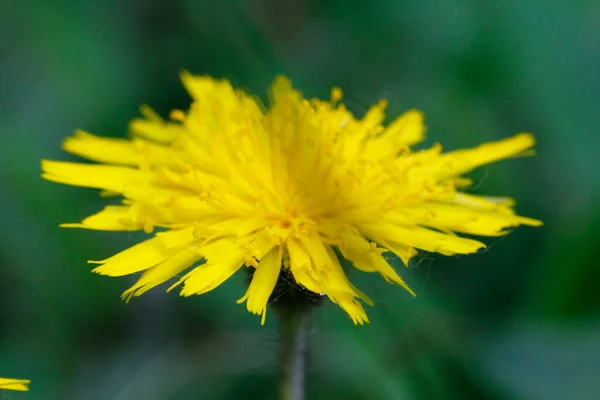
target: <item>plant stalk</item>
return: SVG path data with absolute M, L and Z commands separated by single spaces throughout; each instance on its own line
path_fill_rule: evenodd
M 304 308 L 292 308 L 284 309 L 280 310 L 281 357 L 281 375 L 280 388 L 282 400 L 303 400 L 305 392 L 305 384 L 309 338 L 310 319 L 308 309 Z

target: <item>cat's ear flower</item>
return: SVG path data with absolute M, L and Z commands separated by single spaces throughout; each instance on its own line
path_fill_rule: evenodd
M 182 80 L 193 101 L 188 111 L 174 110 L 166 121 L 147 107 L 142 108 L 144 117 L 131 122 L 129 139 L 104 138 L 79 130 L 63 144 L 65 150 L 98 163 L 42 161 L 43 178 L 65 184 L 100 189 L 102 194 L 122 196 L 121 205 L 111 205 L 77 223 L 63 224 L 67 227 L 121 231 L 143 230 L 154 236 L 105 260 L 95 261 L 97 274 L 120 276 L 143 272 L 137 282 L 122 295 L 127 300 L 175 277 L 182 276 L 169 290 L 180 286 L 182 295 L 203 294 L 216 288 L 244 266 L 253 270 L 250 286 L 239 302 L 245 302 L 249 311 L 261 315 L 263 324 L 269 300 L 282 270 L 306 290 L 327 296 L 347 313 L 356 325 L 369 322 L 362 303 L 372 304 L 371 300 L 348 280 L 339 258 L 344 258 L 361 271 L 379 273 L 388 283 L 395 283 L 414 294 L 389 261 L 389 256 L 398 256 L 405 265 L 421 250 L 448 255 L 473 253 L 486 246 L 480 241 L 457 235 L 499 236 L 520 225 L 538 226 L 542 222 L 513 213 L 513 200 L 462 193 L 470 181 L 461 176 L 477 167 L 506 158 L 529 154 L 534 143 L 533 135 L 525 133 L 474 148 L 443 153 L 440 145 L 417 151 L 411 147 L 424 139 L 423 113 L 412 109 L 384 125 L 386 101 L 373 105 L 361 119 L 354 116 L 341 102 L 343 92 L 335 87 L 329 101 L 305 99 L 285 77 L 278 77 L 270 89 L 270 104 L 267 108 L 253 96 L 232 87 L 228 81 L 182 73 Z

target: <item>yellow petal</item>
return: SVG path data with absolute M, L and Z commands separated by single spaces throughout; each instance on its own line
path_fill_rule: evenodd
M 382 136 L 387 137 L 390 142 L 394 145 L 396 152 L 407 146 L 411 146 L 422 141 L 425 133 L 424 116 L 422 112 L 418 110 L 413 109 L 406 112 L 399 117 L 388 126 L 382 135 Z
M 235 96 L 233 89 L 230 83 L 225 80 L 215 79 L 209 76 L 203 75 L 193 75 L 186 71 L 182 71 L 180 74 L 180 78 L 184 86 L 192 98 L 203 103 L 205 100 L 209 100 L 213 97 L 230 98 L 232 101 Z M 206 104 L 207 107 L 211 107 L 211 104 Z
M 129 131 L 134 135 L 149 139 L 155 142 L 169 144 L 179 137 L 187 134 L 187 131 L 180 123 L 166 122 L 153 110 L 147 106 L 143 106 L 139 108 L 145 119 L 134 119 L 129 125 Z
M 20 391 L 29 391 L 28 385 L 29 385 L 31 381 L 27 379 L 2 378 L 0 378 L 0 389 Z
M 374 304 L 372 300 L 349 281 L 345 273 L 338 257 L 332 247 L 328 245 L 324 245 L 330 260 L 331 260 L 333 268 L 332 269 L 333 274 L 337 276 L 337 278 L 340 282 L 345 281 L 345 283 L 343 286 L 345 291 L 348 287 L 354 295 L 364 301 L 367 305 L 373 306 Z
M 139 221 L 135 221 L 131 210 L 132 206 L 107 206 L 101 211 L 82 220 L 82 223 L 69 223 L 61 224 L 60 227 L 73 228 L 80 228 L 97 230 L 120 231 L 133 231 L 142 229 L 144 224 Z
M 151 177 L 149 174 L 136 169 L 121 166 L 97 165 L 43 160 L 41 165 L 44 173 L 42 177 L 51 181 L 70 185 L 102 189 L 120 193 L 124 192 L 128 186 L 147 185 Z
M 372 238 L 376 241 L 381 243 L 380 238 L 384 241 L 401 243 L 407 246 L 438 253 L 446 255 L 473 253 L 486 246 L 478 241 L 451 235 L 431 230 L 423 227 L 415 226 L 404 226 L 381 222 L 376 223 L 360 225 L 360 230 L 366 233 L 367 236 Z
M 408 291 L 414 296 L 415 294 L 382 255 L 384 249 L 377 248 L 376 243 L 371 243 L 357 233 L 359 232 L 344 231 L 340 233 L 340 238 L 344 245 L 339 247 L 341 254 L 348 260 L 350 260 L 357 269 L 367 272 L 378 272 L 389 282 L 397 283 Z
M 327 245 L 327 251 L 332 262 L 332 268 L 328 272 L 325 284 L 328 297 L 335 303 L 339 305 L 350 317 L 355 325 L 360 324 L 369 323 L 368 317 L 364 308 L 358 300 L 359 298 L 369 305 L 373 306 L 372 300 L 349 282 L 338 259 L 331 248 Z
M 413 247 L 402 244 L 395 242 L 389 241 L 379 238 L 377 243 L 379 244 L 400 258 L 400 259 L 406 267 L 409 267 L 409 263 L 412 258 L 418 254 L 418 251 Z
M 190 227 L 178 230 L 173 230 L 161 233 L 150 239 L 133 246 L 105 260 L 99 261 L 88 261 L 91 263 L 103 264 L 92 271 L 102 275 L 115 276 L 122 276 L 145 270 L 154 266 L 163 261 L 168 257 L 177 252 L 178 249 L 192 244 L 196 239 L 193 234 L 195 228 Z
M 363 306 L 357 301 L 355 296 L 353 293 L 345 291 L 338 291 L 330 290 L 327 295 L 332 302 L 339 305 L 348 315 L 355 325 L 363 325 L 370 322 L 365 310 Z
M 292 238 L 287 241 L 287 247 L 290 260 L 290 269 L 295 279 L 300 285 L 313 292 L 321 295 L 325 291 L 322 285 L 318 282 L 318 278 L 313 269 L 312 261 L 308 252 L 298 243 L 296 239 Z
M 419 110 L 410 110 L 399 117 L 388 126 L 380 135 L 369 142 L 365 150 L 370 156 L 376 159 L 382 159 L 396 155 L 410 146 L 423 140 L 425 129 L 423 122 L 424 116 Z
M 150 142 L 142 139 L 131 140 L 99 137 L 84 131 L 78 130 L 73 137 L 67 138 L 63 143 L 63 149 L 71 153 L 94 161 L 114 164 L 133 165 L 139 165 L 143 162 L 153 165 L 171 165 L 175 162 L 171 151 L 168 147 Z
M 328 297 L 335 303 L 339 305 L 348 314 L 355 324 L 362 324 L 370 322 L 363 307 L 356 298 L 359 298 L 372 305 L 372 301 L 349 282 L 338 260 L 333 251 L 329 246 L 325 246 L 316 234 L 309 234 L 307 235 L 301 235 L 299 238 L 302 245 L 310 255 L 319 279 L 318 282 L 323 286 Z
M 168 289 L 171 290 L 179 284 L 184 283 L 184 286 L 180 294 L 183 296 L 189 296 L 195 294 L 202 294 L 212 290 L 217 287 L 234 274 L 243 264 L 245 260 L 246 252 L 232 238 L 222 238 L 201 248 L 200 251 L 206 258 L 206 263 L 195 268 Z
M 403 213 L 409 214 L 411 219 L 417 224 L 440 230 L 446 230 L 484 236 L 499 236 L 508 233 L 507 229 L 512 228 L 531 221 L 515 215 L 510 209 L 501 207 L 496 207 L 496 209 L 480 209 L 454 204 L 435 203 L 431 202 L 414 205 L 403 208 Z
M 252 280 L 246 293 L 237 303 L 247 301 L 247 310 L 255 314 L 262 315 L 261 321 L 261 325 L 264 325 L 266 314 L 268 301 L 272 293 L 280 273 L 282 265 L 282 247 L 277 247 L 270 250 L 264 257 L 260 259 L 259 263 L 252 277 Z
M 473 208 L 487 210 L 493 210 L 498 209 L 499 206 L 505 206 L 510 207 L 514 205 L 514 200 L 510 198 L 505 197 L 501 199 L 487 196 L 472 195 L 467 193 L 457 192 L 452 200 L 452 203 L 467 206 Z
M 113 194 L 118 193 L 130 199 L 153 200 L 166 200 L 176 195 L 189 194 L 189 189 L 172 186 L 160 185 L 157 175 L 147 170 L 140 170 L 125 166 L 99 165 L 42 160 L 43 178 L 52 181 L 75 186 L 103 189 Z
M 385 117 L 385 109 L 387 106 L 387 100 L 381 100 L 376 104 L 371 106 L 367 112 L 360 121 L 359 124 L 362 136 L 365 137 L 373 136 L 377 134 L 382 130 L 381 123 Z
M 446 153 L 440 157 L 436 167 L 438 179 L 443 179 L 467 173 L 477 167 L 510 157 L 524 155 L 528 155 L 524 152 L 531 148 L 535 143 L 535 138 L 530 133 L 521 133 L 509 138 L 490 143 L 486 143 L 471 149 L 462 149 Z
M 462 177 L 455 177 L 451 179 L 451 181 L 456 189 L 462 189 L 470 186 L 473 184 L 473 180 L 468 178 Z
M 259 260 L 261 259 L 268 253 L 276 246 L 278 241 L 272 234 L 269 230 L 264 229 L 259 232 L 255 234 L 253 239 L 249 241 L 248 247 L 248 251 L 251 256 Z
M 144 272 L 136 283 L 121 295 L 124 300 L 128 301 L 134 296 L 138 296 L 174 277 L 198 261 L 203 258 L 196 250 L 184 249 L 169 256 L 162 262 L 148 269 Z

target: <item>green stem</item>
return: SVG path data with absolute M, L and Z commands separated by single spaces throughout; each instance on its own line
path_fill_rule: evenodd
M 308 310 L 304 308 L 296 308 L 293 307 L 280 311 L 281 353 L 281 378 L 280 387 L 282 400 L 304 400 L 306 368 L 309 336 L 309 328 L 310 324 L 309 319 Z

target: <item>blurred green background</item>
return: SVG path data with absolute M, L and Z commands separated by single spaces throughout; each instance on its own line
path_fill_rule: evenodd
M 448 149 L 475 145 L 523 131 L 533 131 L 539 140 L 537 157 L 511 160 L 483 168 L 472 175 L 477 183 L 471 192 L 515 196 L 519 213 L 546 221 L 543 229 L 519 228 L 507 237 L 491 239 L 487 252 L 461 257 L 422 255 L 403 275 L 419 296 L 414 299 L 401 289 L 364 274 L 352 274 L 352 279 L 376 301 L 370 325 L 355 328 L 339 308 L 329 304 L 319 308 L 308 382 L 308 399 L 600 399 L 600 309 L 599 282 L 600 186 L 598 117 L 600 113 L 600 3 L 596 1 L 355 1 L 157 1 L 4 1 L 0 3 L 0 376 L 32 378 L 30 393 L 0 392 L 2 399 L 276 399 L 278 337 L 274 312 L 265 325 L 235 302 L 245 290 L 243 272 L 210 294 L 184 299 L 158 288 L 126 305 L 118 297 L 136 278 L 113 279 L 92 274 L 87 259 L 102 259 L 137 242 L 143 235 L 57 229 L 60 222 L 75 222 L 106 204 L 95 191 L 58 185 L 40 180 L 39 159 L 75 160 L 60 150 L 60 142 L 76 128 L 111 136 L 124 136 L 128 120 L 138 115 L 138 105 L 148 103 L 164 115 L 173 108 L 186 108 L 189 101 L 177 78 L 181 69 L 223 77 L 262 96 L 275 74 L 286 73 L 307 96 L 327 96 L 332 85 L 343 87 L 348 106 L 359 115 L 381 97 L 389 99 L 391 115 L 416 106 L 427 115 L 428 144 L 439 141 Z

